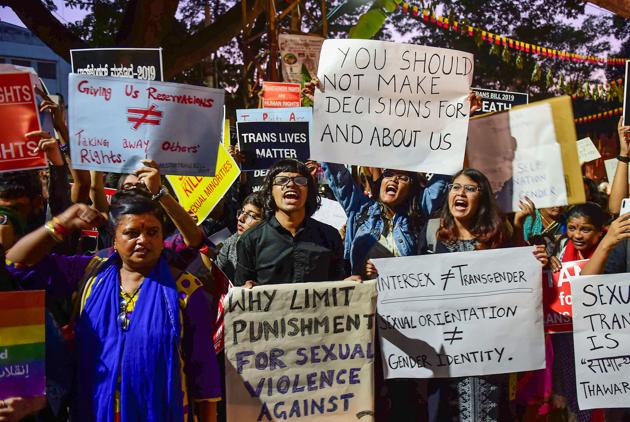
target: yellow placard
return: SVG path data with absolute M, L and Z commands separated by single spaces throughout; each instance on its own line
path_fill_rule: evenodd
M 240 174 L 240 170 L 237 164 L 223 145 L 219 145 L 219 149 L 214 177 L 180 176 L 176 176 L 170 175 L 166 177 L 176 193 L 179 203 L 186 211 L 194 213 L 200 225 L 228 191 L 231 186 L 238 178 Z
M 556 139 L 560 145 L 562 157 L 564 176 L 567 194 L 568 204 L 578 204 L 586 202 L 586 198 L 577 148 L 577 139 L 571 99 L 569 96 L 561 96 L 533 103 L 526 105 L 516 106 L 512 109 L 519 109 L 538 105 L 542 103 L 549 103 L 552 110 Z
M 224 121 L 224 129 L 223 144 L 226 149 L 229 149 L 230 145 L 230 122 L 227 118 Z

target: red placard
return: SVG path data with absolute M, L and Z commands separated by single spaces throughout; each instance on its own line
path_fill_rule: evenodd
M 2 122 L 0 126 L 0 172 L 13 171 L 47 167 L 44 152 L 33 152 L 37 147 L 39 139 L 25 139 L 25 133 L 40 130 L 40 125 L 37 104 L 30 73 L 26 72 L 17 72 L 13 73 L 0 73 L 0 118 Z
M 580 260 L 578 261 L 562 262 L 562 269 L 558 272 L 545 272 L 543 279 L 543 295 L 544 325 L 546 333 L 551 333 L 572 332 L 572 302 L 570 282 L 570 277 L 579 276 L 582 268 L 589 260 Z
M 263 91 L 262 104 L 264 108 L 276 108 L 297 107 L 301 107 L 301 85 L 296 83 L 284 83 L 263 81 Z

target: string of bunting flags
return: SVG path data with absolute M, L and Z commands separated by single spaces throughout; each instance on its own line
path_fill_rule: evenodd
M 586 116 L 580 117 L 574 119 L 575 123 L 580 124 L 587 123 L 591 122 L 595 120 L 599 120 L 621 115 L 623 112 L 623 107 L 619 107 L 614 109 Z
M 496 34 L 469 24 L 461 24 L 457 21 L 444 16 L 437 16 L 428 9 L 421 9 L 417 6 L 406 2 L 398 3 L 399 8 L 404 14 L 408 14 L 417 19 L 434 25 L 444 30 L 449 30 L 460 32 L 467 35 L 471 38 L 475 36 L 475 31 L 479 31 L 481 35 L 481 40 L 498 46 L 501 45 L 520 52 L 559 60 L 584 63 L 603 64 L 613 66 L 625 66 L 626 58 L 614 58 L 580 54 L 546 47 L 517 40 Z

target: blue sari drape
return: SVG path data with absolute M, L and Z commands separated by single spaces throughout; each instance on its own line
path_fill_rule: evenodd
M 183 421 L 183 399 L 180 356 L 181 332 L 177 288 L 165 258 L 161 257 L 151 273 L 145 278 L 132 314 L 128 331 L 123 331 L 117 319 L 119 312 L 120 257 L 116 253 L 103 264 L 96 278 L 77 323 L 78 367 L 76 400 L 73 413 L 74 419 L 81 421 L 114 422 L 115 390 L 120 390 L 120 412 L 122 421 Z

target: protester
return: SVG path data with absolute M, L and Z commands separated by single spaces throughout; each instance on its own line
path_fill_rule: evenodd
M 558 240 L 555 257 L 564 263 L 574 261 L 588 259 L 592 256 L 604 233 L 604 227 L 609 217 L 597 204 L 590 202 L 585 204 L 576 205 L 570 208 L 567 214 L 567 231 L 566 236 Z M 572 333 L 557 333 L 552 336 L 554 362 L 548 362 L 548 366 L 553 365 L 553 392 L 557 397 L 552 398 L 554 402 L 566 403 L 568 410 L 575 415 L 578 421 L 590 421 L 593 412 L 589 410 L 578 410 L 577 395 L 575 377 L 575 362 Z
M 350 261 L 352 274 L 370 277 L 375 276 L 375 267 L 367 260 L 374 258 L 415 255 L 419 254 L 420 236 L 423 220 L 432 214 L 442 204 L 447 178 L 435 175 L 430 185 L 423 191 L 416 173 L 386 169 L 379 179 L 378 200 L 371 199 L 364 194 L 362 188 L 355 184 L 350 172 L 341 164 L 323 163 L 324 172 L 336 198 L 342 206 L 348 218 L 345 240 L 344 258 Z
M 230 280 L 234 280 L 237 262 L 237 252 L 236 245 L 241 235 L 248 230 L 262 222 L 263 218 L 263 201 L 258 193 L 254 193 L 247 196 L 243 202 L 242 208 L 237 212 L 237 232 L 226 239 L 223 243 L 215 262 L 217 266 L 221 269 Z
M 257 285 L 298 282 L 331 281 L 344 279 L 343 248 L 341 238 L 335 228 L 310 218 L 319 206 L 320 201 L 315 183 L 307 167 L 301 162 L 291 159 L 284 159 L 274 163 L 266 177 L 262 191 L 266 220 L 242 235 L 237 244 L 237 263 L 235 281 L 236 285 L 249 287 Z
M 523 225 L 523 237 L 525 241 L 529 241 L 532 237 L 540 235 L 544 236 L 548 236 L 555 241 L 565 230 L 565 225 L 562 218 L 563 208 L 557 206 L 555 207 L 543 208 L 535 210 L 535 214 L 526 218 Z
M 618 215 L 620 211 L 622 200 L 629 196 L 628 179 L 629 169 L 628 164 L 630 161 L 630 126 L 623 126 L 623 115 L 618 122 L 617 132 L 620 146 L 619 153 L 617 157 L 617 165 L 610 190 L 609 201 L 608 205 L 609 211 L 613 214 Z
M 447 203 L 442 210 L 435 249 L 436 253 L 462 252 L 505 247 L 511 245 L 511 241 L 505 221 L 499 213 L 488 179 L 480 172 L 474 169 L 464 169 L 457 173 L 448 186 L 449 191 Z M 508 385 L 508 375 L 501 374 L 481 377 L 454 378 L 446 380 L 429 380 L 429 421 L 455 420 L 464 421 L 498 421 L 511 420 L 511 412 L 509 408 Z M 547 257 L 543 247 L 536 246 L 533 253 L 543 265 L 547 265 Z
M 115 230 L 114 246 L 117 253 L 106 259 L 88 256 L 62 256 L 49 253 L 54 244 L 76 230 L 92 227 L 101 218 L 98 212 L 82 204 L 74 205 L 40 228 L 21 239 L 7 254 L 8 268 L 16 278 L 32 282 L 31 288 L 44 287 L 52 294 L 69 296 L 76 292 L 80 298 L 76 323 L 76 336 L 78 363 L 76 393 L 73 404 L 73 417 L 77 420 L 112 421 L 123 415 L 123 420 L 182 420 L 189 410 L 202 420 L 215 420 L 216 401 L 220 396 L 217 364 L 212 341 L 212 322 L 208 303 L 200 282 L 192 275 L 169 268 L 163 255 L 163 217 L 160 206 L 148 196 L 137 192 L 120 192 L 114 196 L 110 212 L 110 221 Z

